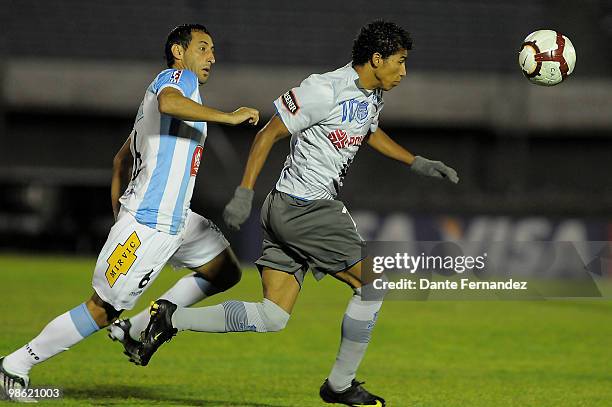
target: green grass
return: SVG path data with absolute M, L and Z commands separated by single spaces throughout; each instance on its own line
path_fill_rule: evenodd
M 367 382 L 367 387 L 387 398 L 389 406 L 488 406 L 612 406 L 612 304 L 607 301 L 476 302 L 411 302 L 389 301 L 384 304 L 369 350 L 357 376 Z M 123 356 L 119 345 L 108 340 L 103 331 L 34 369 L 31 378 L 35 386 L 56 386 L 65 390 L 62 401 L 42 401 L 48 405 L 277 406 L 321 406 L 317 390 L 331 368 L 339 340 L 339 325 L 351 291 L 329 277 L 318 283 L 308 277 L 287 329 L 275 334 L 220 334 L 182 333 L 160 349 L 147 368 L 132 366 Z M 94 259 L 1 255 L 0 260 L 0 355 L 10 352 L 35 336 L 48 321 L 85 300 L 91 293 L 90 282 Z M 229 298 L 256 300 L 260 298 L 261 287 L 258 273 L 248 270 L 237 288 L 201 303 L 214 304 Z M 184 273 L 166 269 L 145 294 L 132 314 L 166 289 Z

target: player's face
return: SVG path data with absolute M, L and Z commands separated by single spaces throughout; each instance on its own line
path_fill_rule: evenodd
M 406 75 L 406 68 L 405 63 L 407 56 L 407 50 L 401 50 L 396 53 L 383 60 L 382 64 L 377 67 L 376 72 L 376 76 L 380 83 L 380 88 L 387 91 L 398 85 Z
M 212 66 L 215 62 L 214 51 L 214 44 L 211 36 L 200 31 L 192 31 L 191 36 L 192 37 L 188 47 L 185 51 L 183 61 L 184 67 L 192 71 L 197 75 L 200 85 L 206 83 L 209 77 Z

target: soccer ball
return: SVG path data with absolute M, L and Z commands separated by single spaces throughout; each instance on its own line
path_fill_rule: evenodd
M 574 70 L 576 59 L 576 52 L 569 38 L 558 32 L 551 30 L 539 30 L 532 33 L 525 38 L 518 55 L 518 61 L 523 73 L 532 83 L 543 86 L 552 86 L 557 84 L 566 79 Z

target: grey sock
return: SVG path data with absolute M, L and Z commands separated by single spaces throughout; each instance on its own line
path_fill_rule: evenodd
M 356 376 L 356 372 L 364 356 L 371 337 L 371 333 L 376 321 L 382 302 L 383 301 L 362 301 L 360 291 L 356 291 L 356 293 L 351 299 L 345 313 L 342 325 L 342 337 L 339 351 L 334 365 L 328 379 L 331 387 L 334 391 L 342 391 L 350 387 L 352 381 Z
M 231 300 L 215 306 L 196 308 L 178 308 L 173 315 L 172 320 L 173 326 L 179 330 L 187 330 L 203 332 L 272 332 L 282 330 L 286 325 L 290 316 L 287 312 L 270 300 L 265 299 L 261 302 L 254 303 Z

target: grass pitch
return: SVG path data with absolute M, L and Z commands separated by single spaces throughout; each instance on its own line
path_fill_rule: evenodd
M 612 406 L 612 304 L 608 301 L 472 302 L 409 302 L 389 301 L 384 304 L 368 352 L 357 377 L 367 381 L 366 387 L 386 398 L 389 406 L 471 406 Z M 64 390 L 64 399 L 41 401 L 46 405 L 214 406 L 287 407 L 324 405 L 318 398 L 318 388 L 329 372 L 339 343 L 340 320 L 352 291 L 329 277 L 318 283 L 308 277 L 287 329 L 273 334 L 242 333 L 224 334 L 182 333 L 160 349 L 147 368 L 132 366 L 122 354 L 120 345 L 110 342 L 104 330 L 34 369 L 31 377 L 33 385 L 58 387 Z M 84 301 L 92 292 L 90 285 L 94 259 L 0 255 L 0 355 L 7 354 L 36 335 L 49 320 Z M 203 301 L 200 305 L 216 304 L 226 299 L 259 300 L 261 291 L 259 276 L 254 270 L 248 270 L 239 284 L 229 292 Z M 185 273 L 165 269 L 128 316 L 138 311 Z

